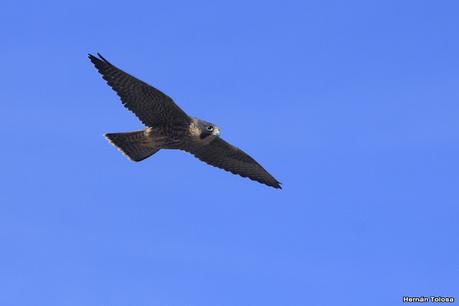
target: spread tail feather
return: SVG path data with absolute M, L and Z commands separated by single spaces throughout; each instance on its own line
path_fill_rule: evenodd
M 117 149 L 125 155 L 131 160 L 137 162 L 145 159 L 160 150 L 160 147 L 154 143 L 152 138 L 146 136 L 146 131 L 142 130 L 143 131 L 139 131 L 120 133 L 108 133 L 104 135 L 110 143 L 114 145 Z

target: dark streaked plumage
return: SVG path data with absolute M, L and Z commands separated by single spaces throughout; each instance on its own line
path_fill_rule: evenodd
M 144 130 L 124 133 L 106 133 L 106 138 L 132 161 L 140 161 L 152 155 L 161 149 L 177 149 L 186 151 L 208 164 L 276 188 L 281 188 L 280 183 L 252 158 L 237 147 L 231 145 L 219 137 L 220 131 L 218 127 L 211 123 L 190 117 L 174 103 L 172 99 L 157 89 L 115 67 L 98 53 L 98 57 L 88 55 L 91 61 L 107 82 L 120 97 L 123 105 L 135 114 L 146 127 Z

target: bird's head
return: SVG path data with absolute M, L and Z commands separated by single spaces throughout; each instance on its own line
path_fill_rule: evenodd
M 197 120 L 196 124 L 199 131 L 199 135 L 200 139 L 207 139 L 216 137 L 220 135 L 220 129 L 214 124 L 207 122 L 206 121 L 197 119 Z

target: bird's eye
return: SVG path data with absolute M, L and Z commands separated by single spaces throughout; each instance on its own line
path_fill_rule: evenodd
M 213 131 L 214 127 L 212 126 L 207 126 L 207 130 L 209 131 Z

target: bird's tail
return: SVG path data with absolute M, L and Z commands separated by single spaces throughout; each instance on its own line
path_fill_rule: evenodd
M 120 133 L 108 133 L 104 135 L 110 143 L 114 145 L 117 149 L 125 155 L 131 160 L 137 162 L 145 159 L 160 150 L 160 146 L 157 144 L 155 144 L 151 136 L 149 137 L 146 130 L 141 130 L 143 131 L 139 131 Z

